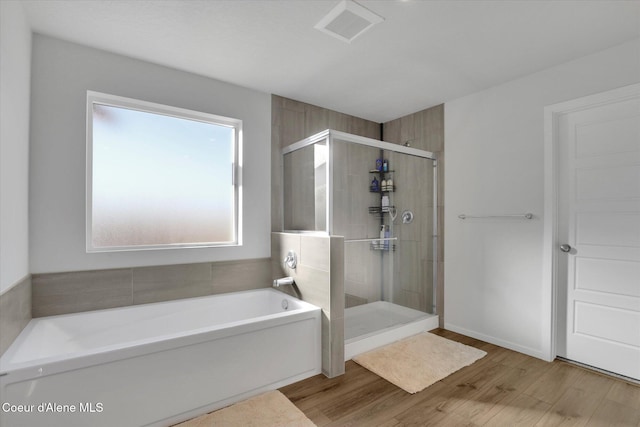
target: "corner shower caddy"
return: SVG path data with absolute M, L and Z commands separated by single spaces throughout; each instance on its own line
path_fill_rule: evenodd
M 392 227 L 392 224 L 397 214 L 397 210 L 395 206 L 391 204 L 385 207 L 382 202 L 382 198 L 386 195 L 388 196 L 395 191 L 395 182 L 390 187 L 388 184 L 384 186 L 380 183 L 387 181 L 392 178 L 395 171 L 393 170 L 386 170 L 371 169 L 369 174 L 376 176 L 376 180 L 379 176 L 379 189 L 371 185 L 368 190 L 373 193 L 377 193 L 381 195 L 379 202 L 376 206 L 369 206 L 368 209 L 369 214 L 371 214 L 380 219 L 380 225 L 384 225 L 385 214 L 389 214 L 392 219 L 388 227 Z M 398 239 L 394 237 L 387 237 L 389 238 L 380 239 L 370 242 L 370 250 L 381 251 L 396 251 L 396 244 L 394 242 Z

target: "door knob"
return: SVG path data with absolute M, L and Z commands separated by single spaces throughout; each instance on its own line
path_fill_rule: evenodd
M 572 247 L 568 244 L 562 244 L 561 246 L 560 244 L 560 249 L 562 252 L 569 253 L 571 251 Z

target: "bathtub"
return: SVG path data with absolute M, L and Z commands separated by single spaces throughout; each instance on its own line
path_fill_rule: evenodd
M 212 296 L 32 319 L 0 360 L 0 426 L 167 426 L 219 408 L 262 392 L 280 387 L 321 373 L 321 340 L 319 308 L 271 288 Z

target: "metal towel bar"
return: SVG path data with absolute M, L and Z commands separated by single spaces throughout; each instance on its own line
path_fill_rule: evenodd
M 533 213 L 525 213 L 523 214 L 510 214 L 488 215 L 469 215 L 463 214 L 457 216 L 461 219 L 482 218 L 524 218 L 529 220 L 533 218 Z
M 391 241 L 395 241 L 399 239 L 396 237 L 390 237 L 388 238 L 373 238 L 353 239 L 343 241 L 346 243 L 365 242 Z

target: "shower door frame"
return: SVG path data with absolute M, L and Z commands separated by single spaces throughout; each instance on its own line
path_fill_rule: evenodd
M 284 190 L 284 156 L 290 153 L 315 144 L 325 141 L 328 153 L 327 162 L 326 187 L 327 191 L 326 210 L 326 219 L 325 230 L 286 230 L 285 226 L 284 193 L 281 199 L 281 209 L 282 215 L 281 228 L 284 232 L 295 233 L 313 233 L 329 235 L 333 235 L 333 152 L 332 147 L 334 140 L 359 144 L 375 148 L 428 159 L 433 161 L 433 233 L 432 237 L 433 259 L 433 275 L 432 279 L 433 289 L 433 295 L 432 314 L 437 315 L 437 311 L 438 257 L 438 249 L 437 245 L 438 233 L 438 161 L 436 155 L 432 152 L 374 139 L 331 129 L 327 129 L 285 147 L 281 150 L 282 164 L 280 174 L 281 186 Z M 378 239 L 357 239 L 359 241 L 369 240 L 373 241 Z M 345 243 L 350 242 L 345 239 Z

